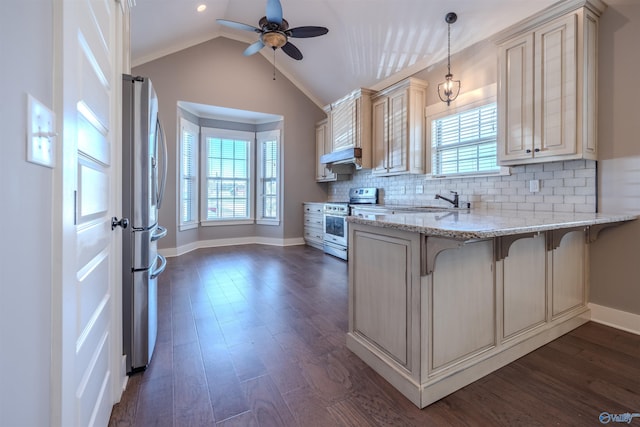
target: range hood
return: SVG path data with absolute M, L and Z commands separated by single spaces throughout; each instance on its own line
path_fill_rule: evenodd
M 362 168 L 362 149 L 358 147 L 356 148 L 351 148 L 340 150 L 325 154 L 320 157 L 320 162 L 327 165 L 328 168 L 337 173 L 352 173 L 354 169 L 358 170 Z

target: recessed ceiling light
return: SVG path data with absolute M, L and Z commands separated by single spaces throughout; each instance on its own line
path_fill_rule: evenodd
M 207 6 L 204 4 L 200 4 L 197 8 L 198 13 L 199 12 L 202 12 L 206 10 Z

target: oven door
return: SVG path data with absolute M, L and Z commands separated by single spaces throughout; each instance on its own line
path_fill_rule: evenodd
M 324 241 L 347 247 L 347 225 L 346 216 L 341 216 L 326 214 L 324 216 Z

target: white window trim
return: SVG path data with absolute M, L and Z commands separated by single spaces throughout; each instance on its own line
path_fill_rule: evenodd
M 200 197 L 199 180 L 199 141 L 200 127 L 180 116 L 178 172 L 179 173 L 178 182 L 178 206 L 177 206 L 179 222 L 179 231 L 183 231 L 191 229 L 197 228 L 199 223 L 199 201 Z M 196 173 L 195 174 L 195 188 L 192 205 L 192 210 L 194 213 L 194 218 L 190 221 L 182 221 L 182 212 L 183 188 L 182 184 L 183 144 L 183 135 L 185 130 L 191 133 L 195 136 L 194 140 L 195 144 L 193 153 Z
M 281 178 L 282 174 L 281 165 L 282 152 L 281 133 L 279 129 L 277 130 L 256 132 L 256 154 L 257 160 L 256 164 L 260 170 L 256 172 L 256 220 L 256 224 L 261 225 L 267 225 L 276 226 L 280 224 L 280 220 L 282 207 L 282 193 Z M 276 179 L 277 197 L 277 215 L 275 219 L 261 217 L 262 210 L 262 187 L 259 183 L 264 175 L 262 153 L 262 144 L 266 141 L 271 141 L 275 139 L 277 142 L 277 175 Z
M 497 102 L 497 85 L 496 83 L 468 92 L 462 94 L 448 106 L 443 102 L 441 102 L 425 107 L 427 143 L 430 153 L 432 145 L 432 139 L 431 130 L 433 121 L 446 116 L 461 113 L 468 110 L 492 103 Z M 510 175 L 510 167 L 499 167 L 498 170 L 490 172 L 478 172 L 449 175 L 441 175 L 432 173 L 425 176 L 426 180 L 465 178 L 495 176 Z M 429 169 L 433 172 L 433 164 Z M 427 161 L 432 162 L 431 157 Z
M 225 129 L 201 127 L 201 141 L 200 148 L 202 153 L 200 161 L 202 186 L 200 190 L 201 204 L 201 217 L 200 226 L 217 226 L 240 225 L 255 224 L 254 214 L 255 210 L 255 204 L 253 195 L 255 194 L 255 157 L 254 153 L 255 149 L 255 133 L 251 132 Z M 206 185 L 207 179 L 206 172 L 207 168 L 206 161 L 206 139 L 209 137 L 216 137 L 242 139 L 249 141 L 248 155 L 249 159 L 248 172 L 248 204 L 249 210 L 247 218 L 237 219 L 223 219 L 215 220 L 207 219 L 207 196 Z

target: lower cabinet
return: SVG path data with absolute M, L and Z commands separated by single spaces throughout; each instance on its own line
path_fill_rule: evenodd
M 424 407 L 541 346 L 588 321 L 587 294 L 587 234 L 585 228 L 567 229 L 467 242 L 350 222 L 349 305 L 349 328 L 347 346 L 420 408 Z
M 304 239 L 306 244 L 315 247 L 319 249 L 323 249 L 324 228 L 323 221 L 323 203 L 311 202 L 303 203 L 304 215 Z

